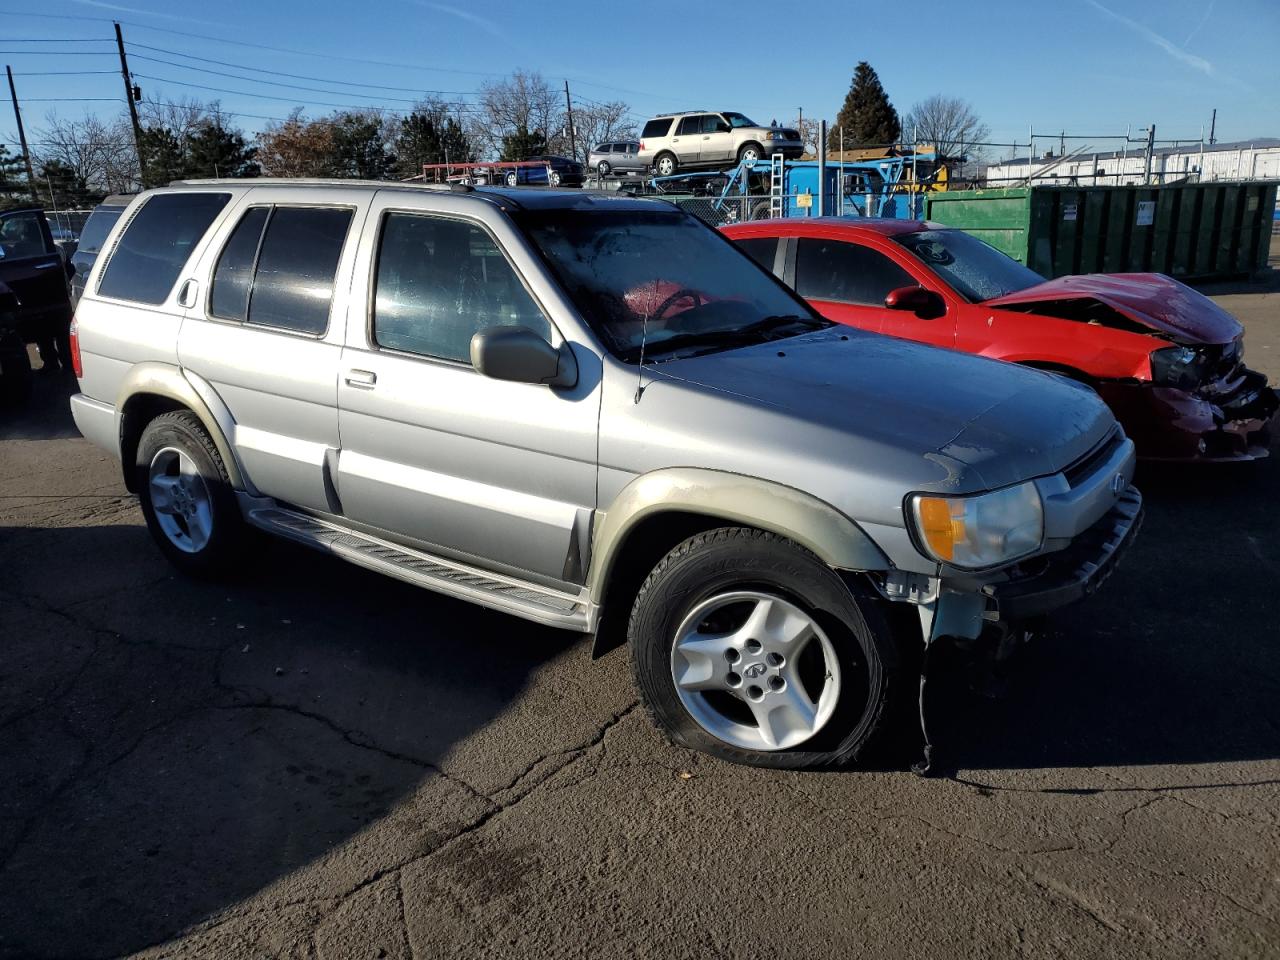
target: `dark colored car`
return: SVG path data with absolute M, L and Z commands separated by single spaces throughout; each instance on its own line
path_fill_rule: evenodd
M 29 394 L 31 387 L 31 369 L 26 344 L 19 330 L 19 301 L 7 285 L 0 281 L 0 400 L 6 404 L 21 401 Z
M 76 250 L 70 260 L 75 270 L 70 280 L 72 304 L 77 304 L 83 291 L 86 279 L 111 229 L 132 199 L 132 195 L 113 195 L 107 197 L 92 211 L 81 232 Z
M 538 155 L 526 158 L 526 162 L 537 165 L 520 167 L 507 171 L 505 178 L 507 186 L 526 185 L 547 185 L 555 187 L 568 186 L 580 186 L 583 182 L 583 168 L 581 164 L 571 159 L 553 155 Z
M 1089 385 L 1107 402 L 1144 459 L 1195 461 L 1250 460 L 1268 456 L 1270 425 L 1280 402 L 1264 375 L 1243 365 L 1243 326 L 1214 302 L 1184 284 L 1160 274 L 1095 274 L 1047 280 L 974 236 L 931 223 L 903 220 L 815 218 L 772 220 L 724 227 L 727 235 L 832 320 L 869 330 L 1048 370 Z
M 16 299 L 17 329 L 24 342 L 37 342 L 45 369 L 71 368 L 69 345 L 69 328 L 72 312 L 68 282 L 71 265 L 64 259 L 55 242 L 43 210 L 37 206 L 0 212 L 0 278 Z

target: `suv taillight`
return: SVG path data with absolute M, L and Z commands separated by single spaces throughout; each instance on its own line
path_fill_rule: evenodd
M 640 141 L 639 151 L 644 151 L 645 149 L 645 145 L 643 141 Z
M 80 380 L 83 376 L 83 370 L 81 354 L 78 336 L 78 324 L 76 318 L 73 316 L 70 326 L 69 333 L 69 340 L 72 366 L 75 376 Z

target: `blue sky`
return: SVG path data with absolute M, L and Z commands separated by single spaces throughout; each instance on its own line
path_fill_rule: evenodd
M 336 103 L 404 108 L 420 89 L 444 91 L 449 99 L 471 100 L 481 83 L 518 68 L 538 70 L 557 85 L 568 78 L 576 99 L 624 99 L 640 119 L 662 110 L 695 107 L 741 110 L 763 122 L 793 120 L 800 106 L 807 117 L 833 117 L 845 95 L 855 62 L 870 60 L 899 111 L 938 91 L 968 99 L 1000 142 L 1064 130 L 1094 138 L 1156 122 L 1159 138 L 1196 138 L 1216 106 L 1219 140 L 1280 136 L 1280 5 L 1273 0 L 1164 0 L 1156 5 L 1123 0 L 1057 0 L 1052 9 L 1035 2 L 800 5 L 740 0 L 731 4 L 646 0 L 621 13 L 562 3 L 389 0 L 378 2 L 221 0 L 217 4 L 154 0 L 50 0 L 40 5 L 0 0 L 0 56 L 14 68 L 28 126 L 38 129 L 48 108 L 68 116 L 123 108 L 108 102 L 36 102 L 45 98 L 118 97 L 119 73 L 35 76 L 35 72 L 115 69 L 114 44 L 72 41 L 111 39 L 113 17 L 122 20 L 134 71 L 148 96 L 218 98 L 250 132 L 299 105 L 320 116 Z M 235 75 L 244 69 L 182 59 L 177 53 L 317 78 L 325 82 L 276 77 L 286 83 L 350 91 L 349 96 L 255 85 L 248 81 L 174 66 L 178 62 Z M 7 105 L 0 113 L 0 129 L 10 141 L 14 127 Z M 199 87 L 270 93 L 270 100 Z

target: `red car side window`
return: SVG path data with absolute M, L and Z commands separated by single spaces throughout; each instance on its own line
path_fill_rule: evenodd
M 798 242 L 796 268 L 796 290 L 806 299 L 876 306 L 883 306 L 886 295 L 893 289 L 916 285 L 915 279 L 887 256 L 875 250 L 853 243 L 824 239 L 801 237 Z

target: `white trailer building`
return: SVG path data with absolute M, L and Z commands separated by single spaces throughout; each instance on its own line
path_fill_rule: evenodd
M 1280 139 L 1267 138 L 1251 141 L 1155 148 L 1151 161 L 1151 181 L 1154 185 L 1188 180 L 1202 182 L 1280 179 Z M 1089 152 L 1063 156 L 1048 154 L 1032 159 L 1022 157 L 990 165 L 985 172 L 988 187 L 1011 186 L 1026 182 L 1029 173 L 1036 185 L 1068 185 L 1079 186 L 1141 184 L 1145 182 L 1145 146 L 1139 142 L 1125 151 Z

